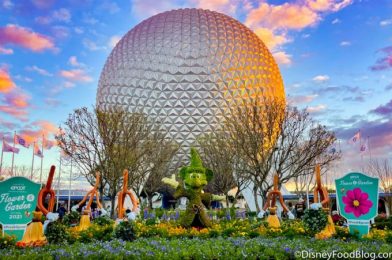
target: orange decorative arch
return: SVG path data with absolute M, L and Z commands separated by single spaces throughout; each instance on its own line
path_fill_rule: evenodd
M 328 215 L 328 222 L 326 226 L 323 230 L 318 233 L 314 236 L 318 239 L 323 239 L 331 237 L 332 235 L 336 233 L 335 227 L 332 219 L 329 213 L 329 201 L 330 203 L 329 195 L 327 189 L 323 186 L 321 181 L 320 166 L 318 163 L 315 168 L 316 182 L 316 186 L 314 190 L 314 203 L 320 203 L 322 207 L 322 208 Z
M 102 205 L 100 202 L 99 197 L 99 193 L 98 188 L 100 184 L 100 173 L 98 172 L 96 172 L 96 181 L 95 185 L 92 190 L 90 190 L 78 204 L 79 208 L 81 206 L 89 199 L 85 210 L 88 211 L 91 209 L 91 205 L 94 199 L 95 196 L 96 200 L 96 201 L 98 208 L 102 209 Z
M 279 182 L 279 178 L 277 174 L 275 174 L 274 179 L 274 185 L 273 190 L 268 193 L 266 202 L 263 208 L 264 211 L 268 209 L 269 208 L 274 207 L 276 206 L 276 202 L 278 196 L 279 197 L 279 201 L 282 206 L 284 211 L 287 212 L 289 211 L 285 203 L 282 195 L 279 189 L 278 188 Z
M 42 187 L 40 191 L 39 190 L 37 205 L 40 211 L 46 216 L 49 212 L 53 212 L 53 210 L 55 202 L 55 193 L 53 189 L 51 188 L 55 171 L 55 166 L 52 165 L 50 169 L 49 175 L 46 184 L 46 186 Z M 50 196 L 47 209 L 44 205 L 45 200 L 47 196 L 48 195 Z
M 118 218 L 120 219 L 124 218 L 124 214 L 125 210 L 124 209 L 124 205 L 125 199 L 127 195 L 129 196 L 132 202 L 133 206 L 132 211 L 134 212 L 136 211 L 139 204 L 138 200 L 137 199 L 133 193 L 129 190 L 128 189 L 128 170 L 124 170 L 123 173 L 123 185 L 122 189 L 118 194 Z
M 327 190 L 323 185 L 322 187 L 320 169 L 320 165 L 317 164 L 315 168 L 316 182 L 316 186 L 314 190 L 314 202 L 317 203 L 322 203 L 320 204 L 324 207 L 322 208 L 329 208 L 329 200 L 330 202 L 329 195 Z

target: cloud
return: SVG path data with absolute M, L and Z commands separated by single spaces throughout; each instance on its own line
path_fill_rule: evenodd
M 275 48 L 276 47 L 284 44 L 290 42 L 290 41 L 286 36 L 285 34 L 275 34 L 272 30 L 265 28 L 259 27 L 261 28 L 258 28 L 254 31 L 259 38 L 263 41 L 270 50 Z
M 65 8 L 60 8 L 60 9 L 53 11 L 53 12 L 52 16 L 54 20 L 66 22 L 70 22 L 71 18 L 71 14 L 69 10 Z
M 345 7 L 353 2 L 352 0 L 304 0 L 300 1 L 295 1 L 278 5 L 270 4 L 261 0 L 259 5 L 251 9 L 245 19 L 245 24 L 256 32 L 261 28 L 268 30 L 271 32 L 266 39 L 272 39 L 273 46 L 277 47 L 288 42 L 286 34 L 289 30 L 296 30 L 298 31 L 308 27 L 314 26 L 321 20 L 324 13 L 336 12 Z
M 318 97 L 318 95 L 316 94 L 314 95 L 302 95 L 292 96 L 288 96 L 288 101 L 289 105 L 295 106 L 301 104 L 305 103 L 309 103 L 313 101 L 314 99 Z
M 369 68 L 373 71 L 377 71 L 386 70 L 392 68 L 392 46 L 388 46 L 378 51 L 381 52 L 383 55 L 383 57 L 378 59 L 375 64 Z
M 43 76 L 51 77 L 54 75 L 50 73 L 46 70 L 38 67 L 39 66 L 34 65 L 32 66 L 26 67 L 26 70 L 29 71 L 37 72 L 39 74 Z
M 285 3 L 281 5 L 271 5 L 267 3 L 263 2 L 258 7 L 250 11 L 245 23 L 248 27 L 262 27 L 272 29 L 302 29 L 311 25 L 315 24 L 320 18 L 317 13 L 310 9 L 308 6 L 294 3 Z
M 32 2 L 35 6 L 36 7 L 40 9 L 46 9 L 50 7 L 54 4 L 55 1 L 53 0 L 32 0 Z
M 10 76 L 8 72 L 4 69 L 0 68 L 0 93 L 8 93 L 15 88 L 15 85 Z
M 58 127 L 52 123 L 48 121 L 42 120 L 38 120 L 40 121 L 34 121 L 28 126 L 33 128 L 24 129 L 20 131 L 20 135 L 29 143 L 38 142 L 38 141 L 42 141 L 43 135 L 46 139 L 45 143 L 45 147 L 48 148 L 52 146 L 56 143 L 54 141 L 46 140 L 49 138 L 58 133 Z
M 106 1 L 100 6 L 100 9 L 104 10 L 104 11 L 109 13 L 110 14 L 114 14 L 119 12 L 120 11 L 120 7 L 114 2 Z
M 2 3 L 3 8 L 8 9 L 8 10 L 13 8 L 14 4 L 10 1 L 12 0 L 3 0 Z
M 360 93 L 361 91 L 361 89 L 357 86 L 351 86 L 343 85 L 341 86 L 330 86 L 322 88 L 318 88 L 316 92 L 318 94 L 321 96 L 330 93 L 334 94 L 339 93 L 346 92 L 352 94 Z
M 0 112 L 2 112 L 18 119 L 22 121 L 26 121 L 28 120 L 27 115 L 28 117 L 28 113 L 27 110 L 23 109 L 21 109 L 14 107 L 6 105 L 0 105 Z
M 387 26 L 392 24 L 392 19 L 386 19 L 388 20 L 384 20 L 380 21 L 380 26 Z
M 0 54 L 10 55 L 14 53 L 12 49 L 4 48 L 0 47 Z
M 279 65 L 290 65 L 292 62 L 291 58 L 292 56 L 288 54 L 283 51 L 278 51 L 280 52 L 276 52 L 272 53 L 276 61 Z
M 29 102 L 30 96 L 29 96 L 21 91 L 17 91 L 19 92 L 14 92 L 10 94 L 8 94 L 4 96 L 4 100 L 5 104 L 14 108 L 23 109 L 28 107 L 29 106 Z
M 312 79 L 312 80 L 316 82 L 317 83 L 323 83 L 329 80 L 331 78 L 327 75 L 318 75 L 316 76 Z
M 104 46 L 98 46 L 96 43 L 89 39 L 83 39 L 82 43 L 83 43 L 84 46 L 88 49 L 92 51 L 103 50 L 107 48 Z
M 49 98 L 45 98 L 45 104 L 51 107 L 58 107 L 62 102 L 59 100 L 55 98 L 47 97 Z
M 385 90 L 388 91 L 392 90 L 392 83 L 388 85 L 385 87 Z
M 80 69 L 76 69 L 72 70 L 62 70 L 60 71 L 60 75 L 68 80 L 75 82 L 91 82 L 93 79 L 89 76 L 88 76 L 84 70 Z
M 341 43 L 340 41 L 340 46 L 345 47 L 346 46 L 350 46 L 351 44 L 351 42 L 349 41 L 342 41 Z
M 69 35 L 69 29 L 67 27 L 61 26 L 53 26 L 51 29 L 51 31 L 55 38 L 58 38 L 63 39 L 68 37 Z
M 337 18 L 336 18 L 330 23 L 332 24 L 336 24 L 341 23 L 341 20 Z
M 392 120 L 392 98 L 387 104 L 378 106 L 376 109 L 370 111 L 370 113 L 372 113 L 381 116 L 386 117 L 390 117 Z
M 78 61 L 78 60 L 76 56 L 71 56 L 68 61 L 68 64 L 72 65 L 70 66 L 79 67 L 85 67 L 85 64 Z
M 14 130 L 18 125 L 14 122 L 7 121 L 1 118 L 0 119 L 0 126 L 1 128 L 5 128 L 10 130 Z M 1 133 L 0 135 L 1 137 Z
M 132 16 L 134 16 L 140 19 L 149 17 L 153 15 L 155 15 L 163 11 L 164 11 L 181 8 L 186 6 L 186 4 L 182 3 L 178 0 L 171 1 L 167 1 L 145 0 L 134 0 L 132 3 L 132 11 L 131 9 Z
M 60 9 L 52 11 L 52 12 L 50 15 L 46 16 L 40 16 L 36 18 L 35 19 L 36 22 L 40 24 L 45 25 L 49 24 L 53 22 L 62 22 L 69 23 L 71 20 L 72 15 L 71 14 L 69 10 L 65 8 L 60 8 Z
M 109 40 L 108 45 L 108 47 L 111 49 L 113 49 L 116 45 L 121 39 L 121 36 L 117 35 L 112 36 Z
M 362 137 L 367 138 L 365 137 L 369 136 L 369 145 L 373 156 L 374 154 L 387 155 L 390 151 L 390 147 L 392 144 L 392 120 L 366 120 L 362 119 L 354 124 L 352 124 L 348 127 L 340 127 L 333 129 L 337 135 L 339 139 L 347 140 L 352 137 L 354 133 L 360 129 Z M 358 149 L 358 155 L 359 153 L 359 147 Z
M 322 104 L 315 106 L 311 106 L 307 107 L 306 111 L 312 114 L 317 114 L 321 113 L 326 110 L 327 106 L 323 104 Z
M 9 24 L 4 27 L 0 27 L 0 47 L 8 44 L 17 45 L 31 50 L 35 52 L 39 52 L 48 49 L 54 49 L 55 46 L 52 40 L 48 37 L 37 33 L 30 30 L 30 29 L 18 26 L 18 25 Z
M 0 104 L 0 112 L 2 112 L 22 121 L 27 121 L 28 119 L 28 110 L 27 110 L 30 105 L 29 102 L 30 96 L 25 93 L 22 89 L 15 88 L 12 92 L 8 93 L 3 96 L 2 104 Z

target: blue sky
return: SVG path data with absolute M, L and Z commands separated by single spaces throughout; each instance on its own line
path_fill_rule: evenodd
M 105 61 L 117 41 L 128 31 L 144 19 L 156 13 L 177 8 L 194 7 L 216 10 L 236 18 L 256 32 L 268 46 L 279 64 L 285 85 L 287 99 L 293 105 L 308 109 L 314 118 L 337 132 L 344 159 L 338 164 L 341 171 L 356 170 L 364 165 L 364 160 L 370 157 L 369 152 L 359 155 L 359 144 L 348 145 L 346 141 L 360 128 L 363 142 L 368 135 L 371 155 L 376 158 L 391 158 L 392 151 L 392 2 L 387 0 L 368 1 L 342 0 L 257 1 L 243 0 L 208 0 L 154 1 L 155 0 L 111 1 L 73 0 L 64 1 L 46 0 L 17 1 L 13 0 L 0 0 L 0 131 L 8 140 L 14 131 L 31 141 L 40 140 L 43 133 L 48 140 L 52 140 L 57 127 L 64 122 L 73 109 L 84 106 L 92 107 L 95 101 L 98 80 Z M 21 151 L 15 158 L 16 165 L 31 166 L 32 150 L 20 147 Z M 49 169 L 50 164 L 56 164 L 59 153 L 57 148 L 45 150 L 44 168 Z M 4 154 L 4 165 L 9 168 L 11 161 L 11 154 Z

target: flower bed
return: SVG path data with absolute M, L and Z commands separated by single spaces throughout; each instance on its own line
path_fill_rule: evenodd
M 300 259 L 299 252 L 308 252 L 319 253 L 336 251 L 341 254 L 354 252 L 357 250 L 362 250 L 367 253 L 385 253 L 392 252 L 392 245 L 383 243 L 380 241 L 354 241 L 346 242 L 336 239 L 320 240 L 316 240 L 312 238 L 304 238 L 283 239 L 280 237 L 273 238 L 259 237 L 250 239 L 241 237 L 233 238 L 220 238 L 196 238 L 192 239 L 182 238 L 175 238 L 171 239 L 163 238 L 140 238 L 132 242 L 125 242 L 121 240 L 115 240 L 103 242 L 97 241 L 90 243 L 82 243 L 78 242 L 72 245 L 50 245 L 39 248 L 9 249 L 4 249 L 0 250 L 0 259 L 70 259 L 74 258 L 93 259 L 100 257 L 107 259 L 215 259 Z M 335 259 L 340 258 L 337 256 L 331 259 Z

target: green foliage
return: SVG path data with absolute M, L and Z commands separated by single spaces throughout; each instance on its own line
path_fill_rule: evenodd
M 392 217 L 387 218 L 385 217 L 381 217 L 379 216 L 375 218 L 375 223 L 372 225 L 378 229 L 385 229 L 392 230 Z
M 106 216 L 100 216 L 100 217 L 93 219 L 93 221 L 92 222 L 97 225 L 103 226 L 106 225 L 113 225 L 114 223 L 114 221 L 110 218 Z
M 368 254 L 375 254 L 392 252 L 392 245 L 386 243 L 381 241 L 351 241 L 347 242 L 334 239 L 322 240 L 316 240 L 304 237 L 291 239 L 273 238 L 258 237 L 252 239 L 240 237 L 234 238 L 195 238 L 191 239 L 181 238 L 176 238 L 169 240 L 165 238 L 144 238 L 129 242 L 118 240 L 114 240 L 106 242 L 94 241 L 91 243 L 76 243 L 72 245 L 50 245 L 39 248 L 13 249 L 12 248 L 0 250 L 0 259 L 10 260 L 11 259 L 163 259 L 168 259 L 172 260 L 183 259 L 277 259 L 281 260 L 296 259 L 302 259 L 295 253 L 303 251 L 316 253 L 331 252 L 328 250 L 334 250 L 338 253 L 344 254 L 353 252 L 359 249 Z M 304 255 L 303 259 L 309 258 Z
M 70 236 L 67 229 L 67 226 L 63 224 L 63 223 L 59 221 L 55 221 L 48 224 L 47 229 L 46 227 L 45 235 L 49 243 L 54 244 L 61 244 L 67 242 L 70 238 Z
M 116 227 L 114 231 L 115 235 L 116 238 L 121 239 L 125 241 L 133 241 L 136 237 L 134 221 L 124 221 L 119 224 Z
M 73 226 L 78 224 L 80 220 L 81 216 L 80 213 L 71 211 L 73 212 L 69 212 L 71 213 L 65 215 L 62 220 L 65 225 L 69 226 Z
M 79 232 L 79 241 L 85 243 L 90 242 L 94 240 L 103 241 L 108 241 L 112 239 L 113 237 L 113 233 L 114 227 L 113 229 L 113 224 L 105 225 L 92 224 L 90 227 L 83 231 Z
M 13 248 L 15 247 L 16 241 L 16 237 L 7 235 L 6 234 L 3 236 L 0 235 L 0 249 Z
M 303 220 L 304 226 L 307 232 L 312 235 L 318 233 L 325 228 L 328 222 L 328 217 L 326 213 L 324 212 L 322 208 L 321 208 L 317 210 L 311 209 L 306 209 L 304 213 Z

